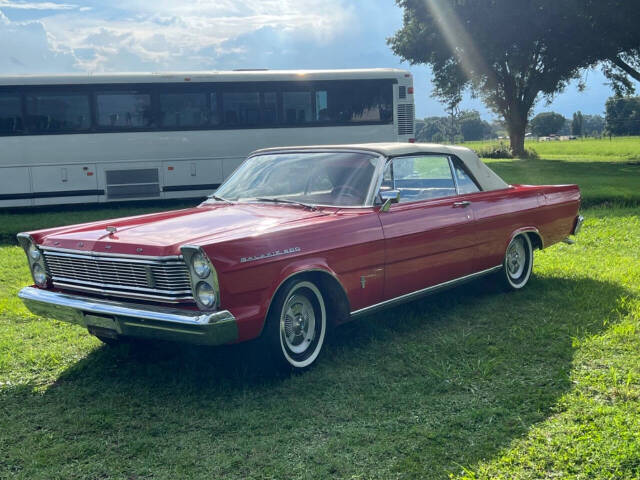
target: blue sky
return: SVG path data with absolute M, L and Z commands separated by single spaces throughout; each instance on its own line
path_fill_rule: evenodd
M 417 117 L 445 114 L 443 106 L 431 96 L 430 74 L 426 67 L 412 67 L 393 56 L 385 41 L 401 26 L 402 13 L 392 0 L 231 0 L 199 1 L 144 0 L 76 1 L 0 0 L 0 74 L 27 73 L 131 71 L 201 70 L 245 68 L 339 68 L 398 67 L 410 70 L 415 77 Z M 587 90 L 581 93 L 573 84 L 549 106 L 540 101 L 535 111 L 553 110 L 570 117 L 576 109 L 589 114 L 602 114 L 610 90 L 599 70 L 587 74 Z M 462 105 L 464 109 L 478 108 L 487 120 L 492 116 L 479 101 L 466 97 Z

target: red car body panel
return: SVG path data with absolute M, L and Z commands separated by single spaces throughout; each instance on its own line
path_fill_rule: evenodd
M 346 294 L 351 312 L 418 290 L 500 265 L 510 240 L 517 232 L 528 231 L 540 236 L 544 248 L 564 239 L 572 233 L 578 214 L 580 195 L 577 185 L 549 186 L 516 185 L 507 189 L 475 193 L 419 202 L 394 204 L 387 213 L 379 208 L 320 208 L 313 210 L 291 205 L 205 203 L 195 208 L 30 232 L 36 243 L 49 247 L 117 254 L 152 256 L 180 255 L 180 245 L 202 246 L 217 271 L 220 287 L 220 307 L 230 311 L 237 320 L 239 342 L 252 339 L 260 334 L 271 302 L 279 286 L 290 276 L 303 272 L 324 272 L 337 280 Z M 106 226 L 117 226 L 117 233 L 109 235 Z M 270 256 L 264 254 L 280 251 L 289 253 Z M 461 201 L 472 202 L 467 206 L 453 205 Z

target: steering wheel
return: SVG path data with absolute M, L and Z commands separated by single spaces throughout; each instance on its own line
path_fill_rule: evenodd
M 336 188 L 335 191 L 337 192 L 338 196 L 346 196 L 356 198 L 361 198 L 361 192 L 360 192 L 354 187 L 350 185 L 343 185 L 341 186 Z

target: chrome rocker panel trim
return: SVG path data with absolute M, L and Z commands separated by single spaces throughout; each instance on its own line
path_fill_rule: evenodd
M 25 287 L 17 293 L 29 310 L 35 314 L 79 325 L 95 332 L 104 332 L 108 336 L 119 336 L 167 340 L 209 345 L 218 345 L 236 341 L 238 337 L 237 323 L 234 315 L 225 310 L 209 313 L 198 311 L 146 305 L 98 299 L 45 290 L 33 287 Z
M 503 266 L 499 265 L 488 269 L 435 285 L 394 298 L 354 311 L 350 314 L 352 318 L 373 313 L 380 310 L 404 303 L 412 301 L 417 299 L 437 292 L 444 289 L 453 287 L 473 280 L 477 278 L 500 270 Z

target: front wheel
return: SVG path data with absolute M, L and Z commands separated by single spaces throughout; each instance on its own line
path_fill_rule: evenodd
M 503 268 L 500 273 L 504 287 L 508 290 L 518 290 L 523 288 L 528 282 L 532 273 L 533 263 L 533 248 L 530 240 L 528 234 L 521 234 L 514 237 L 508 245 L 503 263 Z
M 294 370 L 302 370 L 312 365 L 319 356 L 325 339 L 327 324 L 327 318 L 324 297 L 316 285 L 309 280 L 291 279 L 284 284 L 277 294 L 270 309 L 263 334 L 263 340 L 270 356 L 278 366 Z

